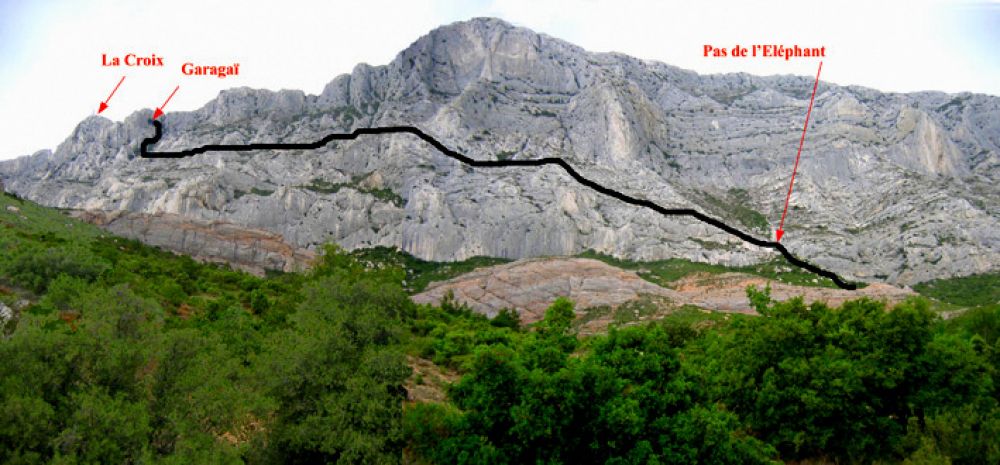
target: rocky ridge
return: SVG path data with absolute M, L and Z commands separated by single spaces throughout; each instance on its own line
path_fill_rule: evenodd
M 746 287 L 753 286 L 762 289 L 770 286 L 772 299 L 784 300 L 800 296 L 808 303 L 820 301 L 832 306 L 837 306 L 848 300 L 866 297 L 886 302 L 890 306 L 916 294 L 910 289 L 879 283 L 854 291 L 826 288 L 796 286 L 773 280 L 741 273 L 699 274 L 688 276 L 663 287 L 644 280 L 634 272 L 620 269 L 597 260 L 580 258 L 538 258 L 481 268 L 445 281 L 434 283 L 413 298 L 414 302 L 437 304 L 450 293 L 456 300 L 491 318 L 504 308 L 516 310 L 523 323 L 529 324 L 542 319 L 546 308 L 558 297 L 567 297 L 575 303 L 578 315 L 585 315 L 597 307 L 616 308 L 642 299 L 655 301 L 661 315 L 690 304 L 704 310 L 743 313 L 754 313 L 746 294 Z
M 360 127 L 414 125 L 460 152 L 479 159 L 561 156 L 587 177 L 612 188 L 671 207 L 693 207 L 766 238 L 780 211 L 812 84 L 810 76 L 704 75 L 619 54 L 590 53 L 571 44 L 493 19 L 475 19 L 438 28 L 418 40 L 385 66 L 358 65 L 351 74 L 335 78 L 319 95 L 242 88 L 225 91 L 199 110 L 163 115 L 165 134 L 157 150 L 175 150 L 216 143 L 301 142 Z M 662 216 L 613 201 L 583 187 L 555 168 L 473 170 L 446 158 L 408 135 L 371 136 L 310 151 L 210 153 L 180 160 L 137 159 L 138 143 L 152 133 L 147 109 L 116 123 L 100 117 L 88 117 L 54 152 L 46 151 L 0 163 L 0 179 L 7 190 L 48 206 L 85 211 L 121 234 L 204 256 L 246 262 L 249 267 L 295 269 L 309 252 L 329 240 L 348 248 L 392 245 L 423 259 L 446 261 L 481 255 L 515 258 L 574 254 L 587 249 L 638 260 L 676 257 L 738 266 L 777 257 L 772 251 L 751 246 L 694 219 Z M 998 269 L 1000 250 L 1000 98 L 976 94 L 913 93 L 895 94 L 822 82 L 818 92 L 783 242 L 795 254 L 849 278 L 904 283 Z M 223 234 L 171 233 L 181 222 L 229 229 Z M 234 231 L 244 229 L 268 238 L 249 240 Z
M 431 284 L 427 289 L 413 297 L 414 302 L 438 304 L 449 292 L 457 300 L 490 317 L 494 317 L 502 308 L 516 309 L 523 323 L 531 323 L 542 319 L 546 308 L 558 297 L 568 297 L 581 309 L 602 306 L 617 306 L 646 295 L 670 298 L 678 298 L 677 293 L 644 280 L 634 273 L 613 267 L 597 260 L 580 258 L 560 259 L 526 259 L 507 264 L 481 268 L 446 281 Z
M 103 227 L 115 234 L 131 237 L 150 245 L 164 247 L 200 260 L 228 263 L 249 272 L 262 275 L 268 270 L 278 270 L 287 272 L 302 271 L 308 268 L 316 257 L 312 251 L 294 248 L 283 241 L 281 236 L 267 231 L 237 226 L 231 223 L 219 221 L 193 220 L 178 215 L 166 213 L 138 214 L 126 211 L 105 212 L 101 211 L 76 211 L 73 216 Z

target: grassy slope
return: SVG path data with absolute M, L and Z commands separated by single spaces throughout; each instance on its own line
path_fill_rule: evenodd
M 975 307 L 996 304 L 1000 303 L 1000 272 L 995 272 L 968 276 L 928 281 L 915 285 L 913 289 L 925 296 L 950 304 L 965 307 Z
M 26 237 L 33 236 L 41 239 L 70 240 L 88 243 L 101 236 L 107 234 L 97 227 L 68 217 L 58 210 L 41 206 L 29 201 L 19 199 L 4 192 L 0 197 L 0 227 L 3 231 L 0 235 L 0 239 L 7 240 L 13 237 Z
M 300 274 L 287 274 L 265 279 L 218 264 L 204 263 L 132 240 L 117 237 L 93 225 L 73 218 L 56 209 L 48 208 L 3 192 L 0 196 L 0 299 L 8 302 L 25 297 L 34 302 L 46 289 L 32 289 L 24 271 L 38 268 L 60 268 L 52 273 L 67 272 L 89 267 L 102 271 L 91 278 L 98 285 L 127 284 L 142 297 L 154 299 L 170 313 L 195 313 L 211 311 L 222 305 L 236 304 L 245 308 L 251 307 L 251 290 L 258 289 L 290 298 L 303 281 Z M 290 306 L 293 302 L 274 302 Z M 33 256 L 42 258 L 32 261 Z
M 413 293 L 418 293 L 422 291 L 432 282 L 443 281 L 471 271 L 477 268 L 498 265 L 512 261 L 508 259 L 485 257 L 473 257 L 462 261 L 452 262 L 434 262 L 422 260 L 400 250 L 396 248 L 382 247 L 360 249 L 351 253 L 359 261 L 373 265 L 393 265 L 403 267 L 406 272 L 406 288 Z

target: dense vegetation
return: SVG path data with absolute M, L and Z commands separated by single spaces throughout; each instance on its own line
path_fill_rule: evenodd
M 763 463 L 810 460 L 844 463 L 1000 463 L 1000 307 L 993 301 L 944 322 L 921 300 L 908 301 L 891 310 L 866 299 L 836 307 L 771 301 L 765 290 L 748 291 L 761 317 L 680 312 L 659 322 L 613 328 L 605 335 L 578 338 L 572 301 L 556 300 L 541 322 L 525 327 L 511 311 L 488 319 L 449 299 L 436 306 L 412 304 L 407 292 L 473 265 L 437 266 L 382 249 L 348 254 L 330 246 L 310 272 L 258 277 L 182 257 L 119 238 L 50 210 L 3 195 L 0 199 L 0 302 L 19 310 L 0 338 L 0 453 L 1 463 L 377 463 Z M 407 387 L 431 382 L 412 375 L 413 360 L 427 360 L 457 381 L 444 386 L 447 402 L 408 401 Z
M 1000 462 L 1000 390 L 995 382 L 1000 364 L 1000 306 L 982 307 L 944 325 L 921 300 L 908 301 L 887 312 L 882 303 L 866 300 L 852 301 L 835 310 L 819 303 L 807 306 L 800 300 L 771 302 L 766 292 L 750 290 L 751 299 L 763 317 L 737 317 L 730 320 L 667 319 L 659 323 L 610 330 L 610 334 L 579 341 L 568 333 L 571 303 L 558 300 L 534 330 L 495 344 L 482 344 L 471 349 L 472 356 L 464 365 L 465 376 L 451 388 L 449 405 L 422 404 L 409 407 L 404 420 L 413 453 L 436 463 L 760 463 L 776 460 L 826 459 L 833 462 L 992 463 Z
M 27 297 L 31 302 L 0 344 L 0 463 L 262 463 L 397 463 L 403 443 L 401 424 L 402 383 L 409 375 L 400 343 L 405 334 L 402 322 L 414 318 L 415 307 L 399 284 L 403 274 L 395 269 L 370 270 L 333 248 L 310 273 L 263 279 L 153 249 L 134 242 L 102 235 L 99 230 L 48 210 L 6 197 L 0 218 L 0 267 L 5 305 Z

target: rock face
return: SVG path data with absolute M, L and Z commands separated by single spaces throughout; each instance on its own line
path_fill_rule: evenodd
M 593 259 L 572 258 L 568 259 L 529 259 L 492 267 L 482 268 L 447 281 L 433 284 L 425 291 L 412 297 L 416 302 L 437 304 L 451 291 L 457 300 L 490 317 L 494 317 L 501 308 L 517 309 L 523 323 L 531 323 L 542 319 L 546 308 L 559 296 L 569 297 L 581 309 L 605 305 L 613 307 L 635 300 L 644 295 L 667 297 L 677 297 L 676 293 L 646 281 L 634 273 L 622 270 Z
M 95 211 L 73 212 L 76 217 L 101 226 L 116 234 L 132 237 L 150 245 L 165 247 L 200 260 L 225 262 L 250 272 L 261 275 L 267 270 L 301 271 L 307 268 L 316 257 L 314 252 L 289 246 L 276 234 L 265 231 L 246 228 L 220 221 L 191 220 L 178 215 L 165 213 L 143 214 L 124 211 L 109 212 Z
M 727 273 L 719 275 L 699 275 L 686 277 L 676 282 L 672 286 L 679 296 L 680 302 L 711 310 L 747 313 L 754 312 L 746 295 L 746 288 L 751 285 L 761 289 L 770 286 L 773 300 L 783 301 L 800 295 L 806 303 L 823 302 L 831 306 L 838 306 L 846 301 L 864 297 L 886 302 L 888 306 L 894 305 L 909 297 L 917 295 L 913 290 L 880 283 L 874 283 L 864 288 L 854 291 L 826 288 L 796 286 L 755 276 L 738 273 Z
M 376 126 L 414 125 L 452 148 L 477 159 L 563 157 L 587 177 L 612 188 L 671 207 L 695 208 L 765 238 L 779 217 L 813 82 L 812 77 L 697 74 L 664 64 L 616 54 L 589 53 L 570 44 L 492 19 L 478 19 L 438 28 L 415 42 L 386 66 L 358 65 L 351 74 L 337 77 L 318 95 L 239 88 L 226 91 L 197 111 L 163 115 L 165 131 L 157 150 L 176 150 L 209 144 L 314 141 L 329 133 Z M 423 259 L 454 260 L 479 255 L 513 258 L 572 254 L 588 249 L 635 259 L 684 258 L 739 266 L 777 257 L 772 251 L 751 246 L 695 219 L 662 216 L 620 203 L 581 186 L 554 167 L 471 169 L 447 158 L 410 135 L 370 136 L 309 151 L 215 152 L 179 160 L 137 159 L 139 141 L 152 134 L 149 110 L 139 111 L 118 124 L 97 116 L 85 119 L 58 149 L 0 163 L 0 177 L 7 190 L 49 206 L 89 211 L 174 216 L 193 223 L 216 222 L 273 233 L 292 248 L 309 250 L 332 240 L 347 248 L 394 245 Z M 997 269 L 1000 255 L 1000 98 L 974 94 L 888 94 L 869 89 L 820 83 L 783 242 L 794 253 L 849 278 L 904 283 Z M 146 222 L 119 222 L 116 232 L 135 237 L 149 236 Z M 163 234 L 163 245 L 182 249 L 183 234 Z M 271 254 L 261 251 L 259 266 L 275 266 Z
M 516 309 L 523 323 L 531 323 L 542 319 L 546 308 L 559 296 L 569 297 L 574 302 L 579 313 L 587 313 L 587 309 L 602 306 L 615 307 L 644 298 L 654 297 L 667 311 L 686 305 L 692 305 L 708 310 L 745 313 L 755 313 L 746 295 L 746 287 L 752 285 L 762 289 L 770 285 L 772 298 L 783 301 L 800 295 L 808 303 L 820 301 L 836 307 L 847 300 L 865 297 L 886 302 L 890 306 L 916 294 L 911 290 L 880 283 L 876 283 L 856 291 L 825 288 L 795 286 L 755 276 L 738 273 L 727 273 L 719 275 L 701 274 L 687 277 L 673 283 L 670 289 L 645 281 L 633 272 L 623 270 L 596 260 L 576 258 L 524 259 L 507 264 L 481 268 L 446 281 L 431 284 L 425 291 L 412 297 L 416 302 L 437 304 L 451 291 L 457 301 L 467 304 L 474 310 L 491 317 L 504 308 Z

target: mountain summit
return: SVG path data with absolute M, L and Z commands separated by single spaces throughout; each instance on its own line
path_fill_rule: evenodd
M 478 159 L 562 157 L 587 177 L 613 189 L 669 207 L 694 208 L 766 239 L 778 221 L 812 86 L 812 77 L 698 74 L 668 65 L 617 54 L 591 53 L 571 44 L 493 19 L 475 19 L 441 27 L 420 38 L 385 66 L 360 65 L 329 83 L 319 95 L 238 88 L 225 91 L 199 110 L 161 115 L 165 130 L 156 150 L 177 150 L 209 144 L 315 141 L 330 133 L 377 126 L 415 125 L 451 148 Z M 470 169 L 448 159 L 410 135 L 370 136 L 309 151 L 211 153 L 178 160 L 138 159 L 139 141 L 152 135 L 151 110 L 141 110 L 117 124 L 97 115 L 84 120 L 58 149 L 0 163 L 0 179 L 7 190 L 46 205 L 69 209 L 118 233 L 205 258 L 225 260 L 253 268 L 297 269 L 319 244 L 333 241 L 345 247 L 395 246 L 424 259 L 453 260 L 479 255 L 513 258 L 574 254 L 587 249 L 634 259 L 681 258 L 738 265 L 775 259 L 775 252 L 752 246 L 695 219 L 661 216 L 592 192 L 555 168 Z M 993 270 L 1000 260 L 1000 98 L 974 94 L 917 93 L 897 94 L 820 82 L 782 243 L 800 256 L 851 278 L 909 284 L 929 279 Z

